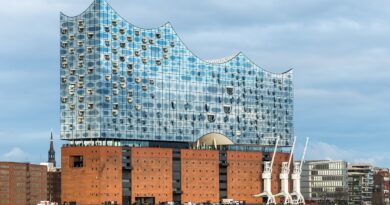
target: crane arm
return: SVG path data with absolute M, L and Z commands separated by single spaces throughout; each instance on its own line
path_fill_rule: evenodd
M 278 145 L 279 139 L 279 135 L 276 140 L 274 152 L 272 156 L 271 165 L 271 167 L 270 167 L 272 171 L 272 165 L 273 167 L 274 160 L 276 153 Z
M 303 153 L 302 154 L 300 166 L 300 171 L 302 171 L 302 169 L 303 163 L 307 148 L 309 140 L 309 136 L 308 138 L 307 136 L 306 141 Z
M 289 158 L 288 164 L 288 168 L 290 168 L 290 166 L 292 158 L 294 151 L 296 141 L 296 137 L 295 135 L 292 147 Z

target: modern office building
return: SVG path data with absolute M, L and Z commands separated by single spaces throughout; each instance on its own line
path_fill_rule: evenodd
M 69 141 L 62 149 L 62 204 L 118 204 L 175 202 L 216 203 L 225 198 L 259 204 L 264 199 L 252 197 L 262 192 L 262 162 L 270 160 L 275 142 L 279 138 L 279 149 L 275 157 L 272 191 L 278 193 L 280 188 L 279 175 L 281 162 L 288 160 L 293 133 L 293 96 L 292 69 L 278 75 L 262 69 L 241 53 L 232 57 L 216 60 L 202 60 L 190 51 L 180 39 L 169 22 L 157 28 L 147 29 L 135 26 L 124 19 L 103 0 L 95 0 L 89 8 L 79 15 L 72 17 L 61 14 L 60 73 L 61 77 L 61 139 Z
M 374 182 L 373 179 L 373 169 L 372 165 L 368 164 L 348 164 L 348 176 L 349 198 L 349 205 L 372 205 L 373 189 Z
M 46 201 L 47 193 L 47 175 L 46 166 L 31 164 L 27 163 L 5 162 L 0 162 L 0 205 L 35 205 L 41 201 Z
M 390 203 L 390 192 L 389 194 L 390 188 L 389 169 L 387 168 L 374 168 L 374 184 L 373 197 L 372 204 L 375 205 L 389 205 Z
M 303 195 L 308 203 L 322 204 L 323 203 L 325 204 L 331 202 L 339 204 L 348 204 L 348 175 L 347 173 L 348 169 L 347 162 L 340 160 L 310 160 L 304 162 L 302 170 L 301 181 L 301 190 Z

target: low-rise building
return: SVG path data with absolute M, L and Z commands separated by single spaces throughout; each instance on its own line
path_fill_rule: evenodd
M 301 190 L 303 195 L 308 203 L 313 203 L 318 204 L 330 202 L 334 202 L 338 204 L 347 204 L 348 198 L 348 183 L 347 166 L 347 162 L 340 160 L 313 160 L 309 161 L 305 161 L 302 168 L 301 183 Z
M 389 192 L 390 188 L 389 172 L 389 168 L 375 168 L 374 171 L 374 182 L 373 197 L 372 204 L 375 205 L 389 205 L 390 203 L 390 199 L 389 201 L 390 196 Z
M 45 201 L 47 196 L 47 170 L 46 166 L 31 164 L 27 163 L 5 162 L 0 162 L 0 205 L 35 205 L 41 201 Z
M 348 167 L 348 176 L 349 198 L 349 205 L 372 205 L 373 189 L 374 182 L 373 177 L 373 168 L 371 164 L 350 164 Z

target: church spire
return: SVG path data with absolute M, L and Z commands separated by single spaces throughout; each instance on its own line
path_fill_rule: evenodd
M 51 132 L 50 143 L 50 148 L 48 152 L 48 161 L 49 163 L 53 163 L 53 166 L 56 167 L 55 154 L 55 152 L 53 142 L 53 132 Z

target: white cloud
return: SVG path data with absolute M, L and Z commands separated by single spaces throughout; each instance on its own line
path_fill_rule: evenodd
M 385 155 L 378 152 L 374 153 L 366 151 L 364 152 L 358 150 L 342 147 L 336 145 L 321 141 L 311 141 L 308 146 L 306 155 L 305 160 L 343 160 L 349 163 L 369 163 L 374 166 L 383 167 L 389 167 L 390 157 Z M 301 156 L 301 151 L 304 145 L 300 144 L 297 147 L 297 151 L 295 155 L 297 161 Z
M 29 162 L 29 154 L 25 152 L 21 149 L 18 147 L 14 147 L 9 151 L 5 153 L 0 156 L 0 160 L 3 161 L 21 162 Z

